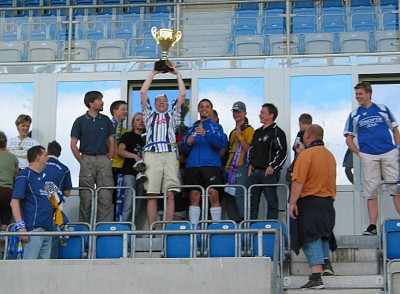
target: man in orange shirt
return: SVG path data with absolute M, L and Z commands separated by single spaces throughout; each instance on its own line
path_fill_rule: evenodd
M 335 213 L 333 202 L 336 195 L 336 162 L 331 152 L 324 146 L 323 137 L 323 130 L 321 126 L 313 124 L 305 131 L 303 138 L 304 145 L 300 142 L 296 143 L 295 149 L 298 154 L 293 171 L 289 210 L 290 215 L 293 220 L 291 234 L 292 248 L 297 254 L 302 247 L 305 254 L 311 270 L 310 280 L 300 288 L 307 289 L 321 289 L 325 287 L 320 275 L 333 275 L 334 273 L 329 258 L 329 249 L 336 250 L 336 244 L 333 231 L 335 223 Z

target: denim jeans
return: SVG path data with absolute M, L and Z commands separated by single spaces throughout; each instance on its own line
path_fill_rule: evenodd
M 236 184 L 239 185 L 243 185 L 247 190 L 249 186 L 248 175 L 248 170 L 246 165 L 242 165 L 237 167 L 236 174 Z M 244 217 L 244 190 L 238 187 L 235 191 L 235 199 L 240 218 L 243 219 Z
M 132 191 L 129 189 L 125 190 L 123 205 L 123 209 L 122 220 L 125 221 L 131 221 L 135 223 L 137 222 L 132 218 L 132 214 L 133 198 Z M 124 175 L 124 186 L 128 186 L 132 187 L 135 191 L 136 192 L 136 196 L 144 196 L 145 192 L 143 183 L 136 183 L 136 176 L 132 175 Z M 135 219 L 138 216 L 141 202 L 141 199 L 136 199 L 135 206 Z
M 264 192 L 264 195 L 267 201 L 268 208 L 267 211 L 267 219 L 278 219 L 279 213 L 277 190 L 277 187 L 256 187 L 252 189 L 251 198 L 251 213 L 250 215 L 251 219 L 257 219 L 258 217 L 259 205 L 261 193 Z M 254 169 L 252 175 L 248 179 L 248 185 L 249 187 L 254 184 L 278 184 L 280 177 L 280 171 L 275 171 L 271 176 L 265 177 L 265 169 Z
M 309 242 L 305 242 L 303 245 L 303 250 L 307 259 L 310 268 L 313 266 L 320 264 L 324 264 L 324 258 L 329 258 L 329 242 L 327 239 L 317 238 L 319 239 Z
M 23 259 L 48 259 L 50 258 L 52 242 L 52 237 L 50 236 L 29 236 L 29 238 L 28 243 L 24 243 Z M 42 228 L 39 228 L 32 230 L 32 232 L 44 232 L 46 231 Z

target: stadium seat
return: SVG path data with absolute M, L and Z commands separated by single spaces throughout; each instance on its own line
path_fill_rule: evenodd
M 328 54 L 335 53 L 335 38 L 333 34 L 329 33 L 316 33 L 314 34 L 308 34 L 304 35 L 304 40 L 303 38 L 304 46 L 304 53 L 307 54 Z
M 388 218 L 383 221 L 382 226 L 382 239 L 383 261 L 384 277 L 384 281 L 387 281 L 387 272 L 388 262 L 392 260 L 396 260 L 400 259 L 400 218 Z
M 236 234 L 226 234 L 210 233 L 206 235 L 206 251 L 208 257 L 239 257 L 239 243 Z M 225 221 L 201 221 L 208 223 L 207 230 L 228 230 L 237 229 L 237 224 L 233 221 L 223 220 Z
M 134 48 L 133 56 L 139 57 L 150 58 L 159 58 L 160 55 L 159 54 L 158 46 L 152 45 L 139 45 Z
M 240 25 L 244 25 L 257 26 L 258 20 L 258 10 L 240 10 L 235 12 L 234 23 Z
M 355 31 L 364 31 L 373 32 L 377 29 L 377 24 L 376 19 L 374 14 L 352 14 L 351 16 L 351 20 L 352 30 Z
M 398 31 L 380 31 L 375 33 L 375 38 L 374 36 L 375 41 L 376 51 L 379 52 L 399 52 L 400 50 L 400 40 Z
M 295 3 L 294 1 L 295 8 L 315 8 L 315 1 L 296 1 Z
M 127 42 L 131 39 L 135 37 L 133 28 L 124 27 L 120 27 L 114 31 L 113 38 L 116 39 L 123 39 Z
M 371 0 L 351 0 L 351 5 L 352 7 L 357 6 L 370 6 L 371 4 Z
M 96 58 L 98 59 L 111 60 L 120 59 L 124 59 L 126 54 L 125 52 L 126 50 L 126 41 L 122 39 L 103 39 L 101 40 L 97 40 L 96 45 Z
M 283 55 L 287 54 L 287 36 L 285 35 L 271 35 L 269 36 L 268 37 L 268 41 L 265 43 L 269 44 L 269 51 L 270 55 Z M 291 38 L 292 38 L 289 43 L 289 54 L 297 54 L 300 50 L 300 41 L 298 36 L 296 35 L 292 35 Z
M 386 10 L 387 9 L 383 10 L 382 11 L 382 26 L 383 30 L 398 30 L 399 28 L 399 16 L 398 12 L 394 12 L 390 9 Z
M 189 234 L 181 235 L 183 234 L 163 234 L 163 243 L 164 257 L 169 258 L 188 258 L 193 257 L 193 237 Z M 191 230 L 192 228 L 190 222 L 184 221 L 175 222 L 169 223 L 165 226 L 164 230 Z
M 264 23 L 262 28 L 263 32 L 264 35 L 275 34 L 284 34 L 285 32 L 285 19 L 281 17 L 264 17 Z
M 234 36 L 252 35 L 256 35 L 257 33 L 257 26 L 249 25 L 235 25 L 232 30 Z
M 345 32 L 347 29 L 347 24 L 345 20 L 345 15 L 343 14 L 325 14 L 321 15 L 321 31 L 324 32 L 330 32 L 334 33 Z
M 322 0 L 322 7 L 343 7 L 343 3 L 342 0 Z
M 1 36 L 1 41 L 6 42 L 14 42 L 19 40 L 18 31 L 18 29 L 16 25 L 10 25 L 13 27 L 8 27 L 7 30 L 4 31 Z
M 264 36 L 238 36 L 234 38 L 234 55 L 239 56 L 260 56 L 264 54 L 265 43 Z
M 339 40 L 340 52 L 343 53 L 365 53 L 370 52 L 370 34 L 366 32 L 347 32 L 339 34 Z
M 127 242 L 126 244 L 128 252 L 124 252 L 124 243 L 122 234 L 120 235 L 103 235 L 95 236 L 94 239 L 93 253 L 92 258 L 121 258 L 125 255 L 133 254 L 131 248 L 134 241 L 132 235 L 128 235 Z M 101 222 L 95 224 L 94 231 L 130 231 L 134 230 L 134 225 L 129 222 Z
M 23 61 L 25 57 L 25 42 L 19 41 L 16 41 L 12 42 L 0 42 L 0 49 L 2 53 L 1 55 L 0 53 L 0 62 L 16 62 Z
M 71 60 L 79 61 L 83 61 L 92 59 L 93 52 L 92 45 L 93 41 L 87 40 L 73 40 L 71 46 L 72 44 L 71 53 Z M 63 53 L 64 56 L 63 60 L 67 60 L 67 52 L 68 48 L 65 48 Z
M 239 4 L 239 9 L 242 10 L 258 10 L 259 8 L 259 3 L 253 3 L 247 2 L 249 3 L 243 3 Z
M 59 59 L 58 54 L 58 42 L 56 41 L 31 41 L 28 45 L 28 61 L 54 61 Z
M 317 31 L 316 20 L 316 18 L 312 15 L 300 15 L 298 16 L 294 16 L 292 20 L 292 31 L 294 34 L 298 34 L 313 33 Z
M 89 236 L 69 236 L 65 242 L 65 246 L 59 242 L 58 249 L 58 259 L 78 259 L 89 258 L 88 252 L 90 252 L 89 243 Z M 71 232 L 74 231 L 91 231 L 91 226 L 87 223 L 69 223 L 67 226 L 67 231 Z

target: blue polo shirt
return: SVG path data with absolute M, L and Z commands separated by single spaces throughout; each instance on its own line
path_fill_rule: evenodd
M 87 113 L 77 118 L 74 123 L 72 127 L 71 134 L 71 138 L 79 139 L 80 143 L 80 147 L 79 149 L 82 154 L 89 155 L 106 155 L 108 152 L 108 139 L 110 136 L 114 136 L 114 127 L 111 121 L 108 116 L 101 114 L 94 118 Z
M 21 199 L 20 203 L 21 209 L 22 217 L 26 225 L 27 230 L 29 231 L 40 227 L 48 231 L 51 231 L 53 227 L 53 217 L 54 213 L 51 202 L 49 201 L 47 193 L 44 188 L 46 180 L 43 172 L 37 173 L 28 167 L 20 171 L 15 181 L 12 199 Z

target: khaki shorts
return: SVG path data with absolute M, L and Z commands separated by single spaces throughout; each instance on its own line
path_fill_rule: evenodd
M 177 162 L 177 157 L 175 152 L 145 152 L 144 157 L 144 161 L 146 164 L 146 173 L 148 180 L 144 184 L 147 194 L 157 194 L 164 193 L 168 186 L 181 186 L 181 183 L 179 179 L 179 170 Z M 173 188 L 172 191 L 180 192 L 180 188 Z
M 394 182 L 398 180 L 399 176 L 399 167 L 398 156 L 399 152 L 397 149 L 393 149 L 393 150 L 383 154 L 375 155 L 363 153 L 359 153 L 363 173 L 363 177 L 364 197 L 368 199 L 373 199 L 377 198 L 378 194 L 378 189 L 379 185 L 382 180 L 387 181 Z M 387 185 L 388 192 L 392 195 L 400 195 L 398 185 Z

